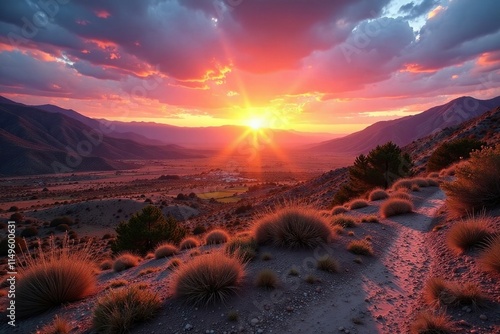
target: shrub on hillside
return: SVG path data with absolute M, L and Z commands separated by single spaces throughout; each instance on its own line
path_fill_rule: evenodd
M 442 186 L 447 196 L 447 205 L 451 213 L 455 216 L 462 216 L 468 213 L 476 212 L 484 208 L 492 208 L 500 205 L 500 144 L 494 148 L 484 148 L 480 151 L 472 152 L 469 160 L 460 164 L 456 168 L 455 177 L 455 181 L 448 183 L 444 183 Z
M 483 216 L 473 217 L 463 221 L 453 224 L 447 234 L 447 244 L 450 248 L 458 253 L 462 253 L 470 248 L 478 246 L 484 246 L 486 241 L 492 236 L 492 221 L 491 217 Z
M 157 259 L 168 257 L 177 254 L 178 250 L 178 248 L 174 245 L 169 243 L 165 243 L 160 245 L 155 249 L 154 257 Z
M 316 265 L 318 269 L 324 271 L 334 273 L 334 272 L 338 272 L 340 267 L 337 261 L 331 257 L 327 255 L 318 259 Z
M 486 143 L 473 139 L 465 138 L 461 139 L 457 139 L 449 142 L 442 143 L 438 148 L 436 148 L 433 152 L 429 158 L 427 165 L 427 171 L 431 172 L 435 171 L 439 171 L 443 169 L 462 159 L 468 159 L 472 151 L 481 149 L 481 147 L 486 145 Z
M 225 302 L 230 296 L 234 294 L 241 285 L 245 272 L 244 267 L 238 259 L 221 253 L 212 253 L 197 257 L 180 267 L 175 273 L 173 279 L 173 287 L 174 295 L 185 300 L 187 302 L 196 305 L 208 305 L 220 302 Z
M 325 218 L 317 211 L 312 209 L 301 207 L 287 207 L 266 215 L 259 220 L 253 227 L 253 231 L 256 241 L 260 244 L 268 243 L 283 247 L 296 248 L 312 248 L 321 244 L 329 241 L 332 233 L 330 228 Z
M 399 190 L 390 194 L 390 198 L 394 198 L 401 199 L 409 201 L 411 201 L 411 195 L 403 191 Z
M 424 298 L 427 303 L 432 306 L 440 305 L 461 306 L 466 305 L 477 306 L 481 305 L 485 302 L 486 298 L 476 283 L 467 283 L 463 284 L 457 282 L 447 281 L 437 277 L 433 277 L 428 280 L 424 288 Z
M 386 199 L 389 197 L 388 193 L 384 190 L 380 188 L 378 188 L 373 190 L 372 190 L 369 195 L 369 200 L 372 201 L 376 201 Z
M 27 238 L 39 235 L 38 234 L 38 230 L 36 227 L 30 226 L 32 227 L 28 227 L 24 229 L 23 229 L 20 235 L 21 237 L 26 238 Z
M 69 334 L 71 330 L 72 329 L 70 324 L 69 321 L 62 317 L 60 317 L 56 315 L 53 321 L 50 323 L 44 326 L 38 331 L 35 333 L 40 334 Z
M 94 309 L 92 318 L 93 328 L 100 333 L 128 333 L 135 323 L 141 322 L 152 319 L 161 306 L 161 302 L 158 296 L 147 288 L 136 285 L 132 286 L 113 290 L 98 299 Z
M 336 215 L 344 213 L 348 211 L 344 206 L 337 206 L 333 207 L 332 211 L 332 215 Z
M 354 200 L 353 200 L 348 204 L 349 210 L 354 210 L 366 207 L 369 205 L 367 201 L 363 199 L 356 199 Z
M 39 314 L 55 306 L 65 303 L 82 299 L 95 291 L 96 285 L 95 270 L 89 243 L 77 250 L 73 249 L 70 251 L 68 238 L 64 238 L 61 247 L 55 245 L 54 239 L 51 239 L 49 250 L 43 250 L 41 246 L 37 249 L 35 257 L 29 256 L 25 257 L 26 264 L 20 268 L 16 289 L 16 315 L 23 318 Z
M 179 242 L 185 235 L 185 229 L 179 225 L 177 221 L 171 216 L 165 218 L 162 212 L 159 208 L 152 206 L 148 206 L 132 216 L 128 222 L 120 222 L 116 230 L 116 238 L 112 245 L 112 249 L 115 253 L 123 251 L 128 251 L 137 252 L 144 255 L 151 251 L 161 242 L 171 242 L 175 244 Z
M 128 253 L 123 253 L 114 260 L 113 265 L 113 270 L 116 272 L 120 272 L 127 269 L 137 266 L 139 262 L 139 258 L 136 256 L 132 254 Z
M 380 213 L 382 217 L 387 218 L 389 217 L 407 213 L 411 213 L 413 210 L 413 206 L 412 202 L 407 200 L 395 198 L 390 198 L 383 203 L 380 208 Z
M 56 227 L 62 224 L 65 224 L 69 226 L 73 225 L 74 223 L 73 219 L 67 216 L 62 216 L 64 217 L 58 217 L 53 219 L 50 223 L 50 227 Z
M 257 274 L 257 277 L 255 283 L 257 287 L 260 287 L 268 289 L 273 289 L 277 287 L 278 283 L 278 277 L 276 273 L 273 270 L 269 269 L 264 269 Z
M 255 258 L 257 251 L 258 245 L 254 238 L 250 236 L 238 236 L 231 240 L 226 244 L 225 251 L 227 255 L 238 257 L 242 262 L 247 262 Z
M 456 329 L 455 325 L 447 315 L 443 313 L 439 314 L 434 314 L 430 312 L 426 311 L 418 314 L 415 320 L 411 326 L 411 334 L 448 334 L 455 333 Z
M 188 237 L 184 239 L 180 242 L 180 244 L 179 249 L 182 250 L 194 248 L 198 247 L 200 244 L 199 240 L 193 237 Z
M 332 225 L 335 226 L 340 226 L 344 228 L 352 228 L 357 226 L 356 221 L 353 217 L 348 216 L 344 215 L 336 215 L 338 216 L 334 216 L 332 220 Z
M 373 249 L 370 242 L 368 240 L 362 239 L 364 240 L 357 240 L 351 241 L 347 247 L 348 251 L 349 251 L 354 254 L 361 255 L 373 255 Z
M 221 229 L 214 229 L 207 234 L 205 238 L 205 243 L 208 245 L 215 244 L 219 244 L 226 243 L 230 238 L 229 234 L 225 231 Z
M 13 221 L 17 223 L 22 223 L 24 220 L 24 218 L 22 214 L 18 212 L 11 214 L 9 221 Z
M 482 267 L 489 271 L 500 273 L 500 235 L 495 237 L 488 240 L 486 249 L 484 251 L 481 255 L 479 261 Z

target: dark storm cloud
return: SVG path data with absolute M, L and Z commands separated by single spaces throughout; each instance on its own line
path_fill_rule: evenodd
M 421 16 L 426 14 L 441 2 L 438 0 L 423 0 L 420 4 L 416 4 L 413 2 L 401 6 L 399 12 L 404 15 L 404 19 L 413 19 Z

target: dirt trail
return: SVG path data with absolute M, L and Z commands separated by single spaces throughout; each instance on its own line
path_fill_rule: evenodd
M 414 317 L 420 293 L 431 266 L 431 258 L 425 243 L 425 233 L 429 228 L 438 210 L 444 203 L 445 194 L 439 190 L 434 192 L 417 204 L 414 214 L 392 217 L 381 222 L 389 229 L 395 229 L 396 236 L 385 249 L 382 255 L 365 267 L 349 281 L 335 289 L 338 294 L 333 294 L 322 303 L 313 306 L 305 317 L 308 321 L 302 322 L 289 321 L 293 324 L 287 331 L 291 333 L 385 333 L 406 333 L 411 319 Z

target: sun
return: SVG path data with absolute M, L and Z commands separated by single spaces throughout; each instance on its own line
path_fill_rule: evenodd
M 264 123 L 262 119 L 258 118 L 251 118 L 247 123 L 247 124 L 251 129 L 255 130 L 259 130 L 263 127 Z

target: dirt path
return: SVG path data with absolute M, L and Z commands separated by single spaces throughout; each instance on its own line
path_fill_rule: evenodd
M 408 331 L 408 326 L 416 311 L 415 309 L 422 288 L 429 271 L 431 259 L 425 243 L 425 233 L 429 228 L 438 210 L 444 203 L 445 194 L 439 190 L 429 195 L 418 203 L 414 214 L 394 217 L 382 221 L 386 228 L 396 229 L 396 236 L 385 249 L 382 255 L 368 265 L 349 281 L 335 289 L 338 294 L 332 295 L 323 302 L 312 307 L 304 317 L 308 321 L 302 322 L 289 321 L 294 324 L 288 328 L 288 333 L 331 333 L 335 332 L 356 333 L 404 333 Z

